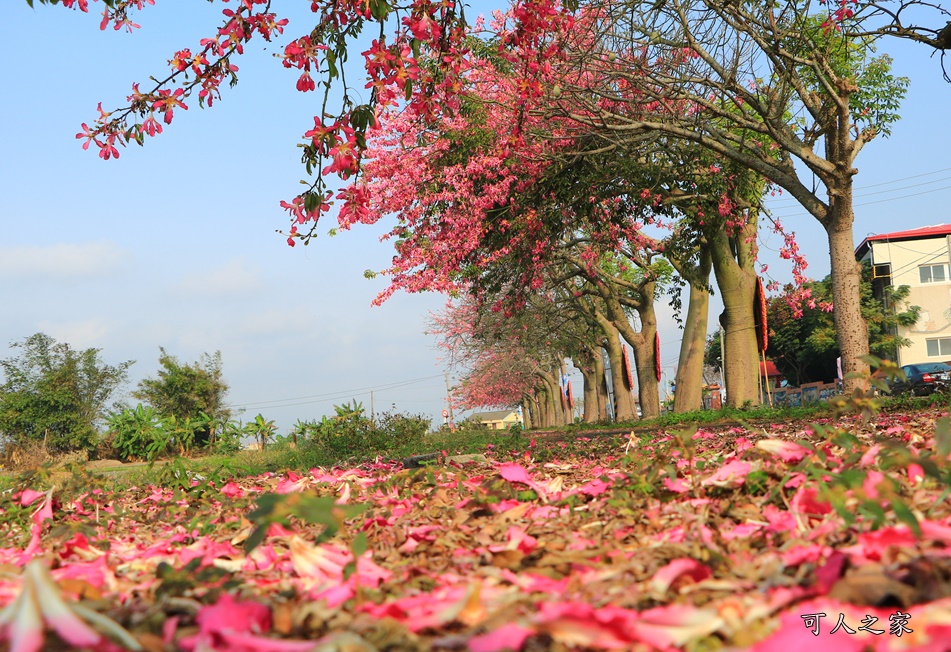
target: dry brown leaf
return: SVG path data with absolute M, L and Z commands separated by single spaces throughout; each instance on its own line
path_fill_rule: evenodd
M 493 566 L 501 568 L 507 568 L 511 570 L 516 570 L 520 567 L 525 555 L 519 550 L 516 549 L 512 550 L 505 550 L 493 553 L 492 562 Z
M 876 564 L 858 567 L 836 582 L 829 591 L 829 597 L 844 602 L 861 606 L 877 606 L 894 605 L 906 607 L 914 603 L 915 591 L 912 587 L 898 581 L 887 574 L 884 568 Z

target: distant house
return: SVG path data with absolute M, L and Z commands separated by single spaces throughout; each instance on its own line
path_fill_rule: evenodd
M 760 360 L 759 364 L 761 381 L 772 388 L 778 388 L 781 386 L 782 376 L 778 369 L 773 361 L 769 360 L 764 362 Z
M 904 365 L 925 362 L 951 360 L 951 269 L 951 223 L 869 236 L 856 248 L 856 258 L 861 262 L 869 261 L 873 270 L 873 291 L 880 296 L 882 286 L 910 286 L 907 305 L 917 305 L 922 309 L 918 322 L 910 327 L 899 327 L 897 335 L 911 341 L 910 346 L 899 348 L 897 364 Z
M 517 410 L 507 410 L 505 411 L 498 411 L 474 413 L 467 418 L 467 422 L 484 424 L 491 429 L 500 430 L 505 430 L 516 424 L 522 424 L 522 419 Z

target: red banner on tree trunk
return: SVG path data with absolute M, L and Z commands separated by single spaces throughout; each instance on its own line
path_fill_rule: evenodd
M 660 340 L 659 333 L 655 333 L 655 369 L 656 379 L 659 383 L 662 377 L 662 373 L 660 353 Z
M 754 300 L 754 313 L 758 350 L 761 354 L 767 349 L 768 341 L 767 305 L 763 283 L 761 279 L 757 277 L 757 281 Z
M 622 345 L 622 354 L 623 370 L 626 375 L 628 383 L 628 387 L 633 389 L 634 385 L 633 378 L 632 369 L 627 350 L 626 346 Z

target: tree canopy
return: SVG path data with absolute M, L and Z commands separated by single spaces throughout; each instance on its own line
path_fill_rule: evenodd
M 160 346 L 159 369 L 157 376 L 143 379 L 133 393 L 134 397 L 152 406 L 161 416 L 174 417 L 180 421 L 197 419 L 205 415 L 209 422 L 196 437 L 199 444 L 204 444 L 216 422 L 224 422 L 230 420 L 231 412 L 225 403 L 229 386 L 223 377 L 221 353 L 217 351 L 213 354 L 203 354 L 197 362 L 183 363 Z
M 135 361 L 127 361 L 111 366 L 100 359 L 100 349 L 92 348 L 78 351 L 41 332 L 11 344 L 20 354 L 0 361 L 4 379 L 0 389 L 0 437 L 19 446 L 31 441 L 43 441 L 50 452 L 62 452 L 90 448 L 98 440 L 98 427 L 104 418 L 111 398 L 127 379 L 127 370 Z
M 787 300 L 792 287 L 786 287 L 786 293 L 769 300 L 768 319 L 770 333 L 767 356 L 774 361 L 782 375 L 793 385 L 811 382 L 829 382 L 837 376 L 836 359 L 840 354 L 836 341 L 832 308 L 831 275 L 821 280 L 807 283 L 796 294 L 805 298 L 805 304 L 797 303 L 793 308 Z M 897 326 L 907 327 L 917 323 L 920 307 L 907 305 L 910 286 L 884 286 L 882 295 L 878 296 L 873 292 L 872 269 L 868 263 L 863 268 L 861 291 L 863 316 L 869 325 L 869 348 L 872 354 L 883 359 L 895 360 L 898 348 L 909 345 L 908 339 L 897 336 Z

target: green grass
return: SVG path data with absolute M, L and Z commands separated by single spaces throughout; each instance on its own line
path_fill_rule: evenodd
M 771 421 L 796 420 L 831 416 L 832 408 L 823 402 L 804 406 L 775 408 L 766 406 L 752 406 L 748 408 L 732 408 L 726 407 L 719 410 L 700 410 L 683 413 L 667 413 L 658 417 L 627 422 L 594 424 L 576 423 L 555 430 L 570 432 L 593 430 L 607 430 L 630 429 L 634 430 L 659 429 L 690 425 L 712 425 L 728 423 L 742 423 L 750 421 Z
M 400 460 L 416 455 L 443 452 L 452 455 L 484 452 L 488 447 L 507 452 L 524 450 L 532 436 L 532 432 L 516 433 L 488 429 L 484 427 L 465 427 L 455 431 L 441 430 L 437 432 L 412 435 L 382 431 L 364 432 L 353 430 L 340 432 L 331 440 L 301 439 L 297 448 L 284 441 L 272 444 L 262 450 L 245 450 L 229 455 L 210 455 L 192 458 L 175 458 L 133 467 L 86 470 L 72 469 L 75 482 L 52 477 L 53 469 L 44 469 L 28 477 L 33 488 L 74 484 L 80 486 L 92 480 L 114 488 L 175 483 L 179 477 L 212 480 L 219 486 L 231 478 L 259 475 L 266 472 L 305 471 L 315 467 L 351 466 L 379 458 L 385 461 Z M 744 409 L 726 408 L 716 411 L 704 410 L 677 414 L 669 413 L 656 418 L 624 423 L 594 424 L 578 423 L 552 430 L 568 435 L 585 431 L 612 430 L 632 430 L 643 434 L 690 425 L 707 426 L 736 423 L 798 421 L 833 417 L 833 407 L 823 402 L 794 408 L 775 408 L 756 406 Z M 904 395 L 893 397 L 881 397 L 881 410 L 888 412 L 912 412 L 948 406 L 949 396 L 914 397 Z M 25 474 L 0 475 L 0 492 L 20 486 L 26 479 Z
M 451 455 L 484 452 L 489 445 L 505 450 L 522 449 L 528 440 L 523 437 L 514 437 L 506 431 L 496 431 L 481 428 L 431 433 L 412 439 L 391 439 L 388 446 L 374 451 L 368 455 L 355 455 L 345 458 L 335 457 L 332 451 L 311 441 L 300 440 L 296 448 L 286 443 L 273 444 L 262 450 L 246 450 L 230 455 L 213 455 L 160 461 L 152 465 L 137 466 L 128 470 L 116 469 L 97 472 L 102 475 L 112 476 L 117 487 L 154 484 L 167 484 L 174 481 L 174 473 L 184 471 L 188 476 L 214 480 L 219 485 L 230 478 L 257 475 L 267 472 L 305 471 L 315 467 L 349 466 L 372 460 L 379 456 L 386 461 L 403 459 L 410 456 L 444 451 Z

